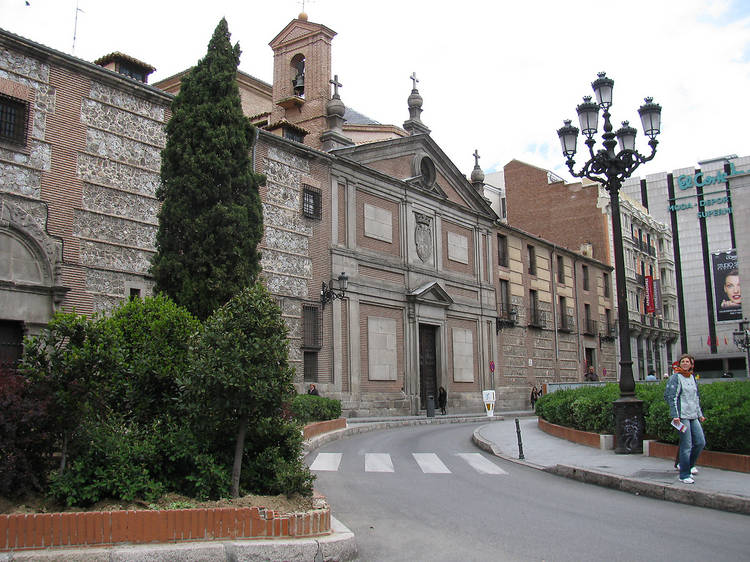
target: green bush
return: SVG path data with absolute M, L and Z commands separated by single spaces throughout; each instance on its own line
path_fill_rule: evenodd
M 313 422 L 335 419 L 341 417 L 341 404 L 339 400 L 319 396 L 304 394 L 300 394 L 295 396 L 290 405 L 290 410 L 293 418 L 303 425 Z
M 712 450 L 745 454 L 750 454 L 750 384 L 743 381 L 700 384 L 701 404 L 705 419 L 703 426 L 708 448 Z M 612 383 L 602 387 L 584 387 L 558 391 L 542 396 L 536 404 L 536 414 L 552 423 L 586 431 L 611 434 L 615 432 L 612 405 L 619 395 L 619 386 Z M 644 402 L 645 436 L 669 443 L 678 443 L 679 435 L 670 424 L 669 408 L 663 397 L 666 381 L 656 384 L 636 384 L 636 396 Z

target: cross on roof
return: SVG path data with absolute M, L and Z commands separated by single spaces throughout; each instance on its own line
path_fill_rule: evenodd
M 413 89 L 416 89 L 416 83 L 420 82 L 419 81 L 416 76 L 416 72 L 413 72 L 410 78 L 413 82 Z
M 338 80 L 338 76 L 334 75 L 333 79 L 328 81 L 331 85 L 332 83 L 334 87 L 334 96 L 335 98 L 339 96 L 338 92 L 338 88 L 343 86 Z
M 473 154 L 473 155 L 475 159 L 475 167 L 478 167 L 478 161 L 480 157 L 477 149 L 475 149 L 475 151 Z

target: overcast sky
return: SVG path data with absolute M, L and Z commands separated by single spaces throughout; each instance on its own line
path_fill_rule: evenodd
M 698 165 L 699 161 L 730 154 L 748 155 L 750 122 L 750 0 L 630 0 L 626 2 L 569 0 L 481 1 L 439 2 L 435 0 L 307 0 L 305 8 L 311 22 L 321 23 L 338 33 L 333 42 L 333 70 L 343 85 L 340 93 L 344 104 L 382 123 L 402 124 L 408 117 L 407 98 L 411 90 L 410 73 L 417 72 L 419 92 L 424 99 L 422 119 L 455 165 L 467 175 L 471 173 L 475 148 L 485 172 L 497 170 L 514 158 L 551 170 L 572 182 L 563 161 L 556 132 L 566 117 L 577 123 L 575 107 L 591 90 L 590 84 L 602 70 L 615 80 L 612 113 L 616 129 L 624 119 L 639 128 L 638 148 L 647 151 L 637 112 L 646 95 L 662 105 L 663 131 L 655 160 L 635 172 L 639 175 Z M 272 79 L 272 53 L 268 44 L 303 8 L 298 0 L 0 0 L 0 28 L 89 61 L 118 50 L 157 67 L 149 82 L 153 83 L 192 66 L 203 56 L 215 26 L 223 15 L 227 18 L 233 41 L 242 47 L 241 70 L 270 83 Z M 74 51 L 76 5 L 79 9 Z

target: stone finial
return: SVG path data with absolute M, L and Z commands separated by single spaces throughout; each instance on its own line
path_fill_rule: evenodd
M 473 186 L 478 190 L 482 191 L 484 185 L 485 175 L 478 163 L 480 157 L 477 149 L 473 155 L 475 159 L 475 165 L 470 176 L 470 180 Z
M 338 89 L 344 86 L 338 81 L 338 75 L 334 75 L 333 79 L 328 82 L 334 86 L 334 93 L 332 97 L 326 104 L 326 117 L 328 129 L 321 134 L 322 150 L 329 151 L 337 148 L 354 145 L 353 141 L 344 135 L 342 127 L 345 121 L 344 117 L 346 109 L 344 104 L 341 100 Z
M 430 129 L 423 124 L 421 120 L 421 116 L 423 100 L 416 86 L 418 80 L 414 71 L 410 77 L 413 83 L 413 87 L 407 101 L 409 112 L 409 119 L 404 123 L 404 127 L 411 135 L 420 134 L 430 134 Z

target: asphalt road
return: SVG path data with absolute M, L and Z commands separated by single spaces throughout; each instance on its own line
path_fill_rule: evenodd
M 750 517 L 646 498 L 569 480 L 499 459 L 477 449 L 470 439 L 476 424 L 443 424 L 376 431 L 332 442 L 309 454 L 306 460 L 317 476 L 315 487 L 328 497 L 334 516 L 356 533 L 361 561 L 602 561 L 737 561 L 750 559 Z

